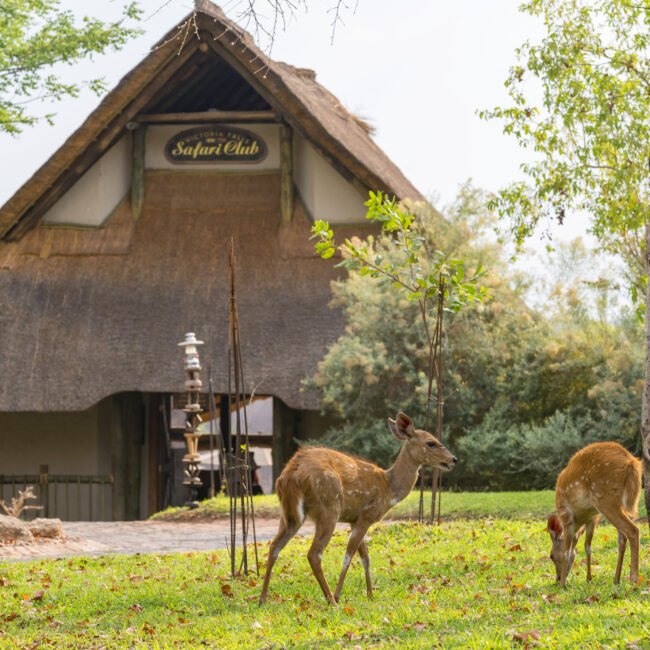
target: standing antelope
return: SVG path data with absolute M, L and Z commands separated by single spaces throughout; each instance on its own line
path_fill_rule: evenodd
M 425 464 L 448 472 L 458 461 L 434 436 L 424 430 L 415 430 L 410 418 L 400 411 L 395 420 L 388 419 L 389 428 L 397 439 L 405 442 L 393 466 L 386 471 L 371 463 L 330 449 L 315 447 L 303 447 L 291 458 L 276 482 L 276 489 L 281 505 L 281 513 L 278 533 L 270 544 L 266 571 L 259 601 L 260 605 L 265 602 L 273 566 L 281 550 L 297 532 L 307 516 L 315 522 L 315 535 L 308 554 L 309 563 L 327 601 L 332 604 L 338 602 L 348 568 L 352 558 L 357 551 L 363 564 L 368 598 L 372 600 L 372 586 L 369 568 L 369 557 L 365 536 L 369 527 L 383 518 L 388 510 L 407 496 L 416 482 L 419 467 Z M 322 555 L 331 538 L 338 520 L 351 524 L 351 531 L 337 587 L 333 595 L 320 565 Z
M 618 530 L 618 560 L 613 584 L 618 584 L 628 539 L 630 543 L 630 580 L 635 584 L 638 579 L 639 549 L 639 529 L 630 518 L 636 516 L 642 478 L 642 463 L 619 444 L 614 442 L 592 443 L 576 453 L 558 477 L 556 485 L 556 513 L 549 518 L 547 527 L 552 541 L 551 559 L 554 563 L 560 586 L 564 586 L 574 561 L 576 544 L 584 526 L 586 531 L 585 538 L 585 551 L 587 559 L 587 581 L 591 580 L 591 545 L 594 530 L 602 513 Z

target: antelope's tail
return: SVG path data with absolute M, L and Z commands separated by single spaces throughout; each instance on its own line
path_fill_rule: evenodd
M 300 480 L 295 475 L 282 473 L 275 482 L 275 487 L 281 506 L 283 515 L 290 528 L 301 525 L 305 519 L 304 500 L 304 494 Z
M 634 518 L 638 516 L 638 502 L 642 486 L 642 462 L 636 458 L 629 463 L 626 472 L 624 482 L 624 489 L 623 504 L 630 516 Z

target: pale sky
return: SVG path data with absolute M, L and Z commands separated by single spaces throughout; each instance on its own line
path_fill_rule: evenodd
M 346 108 L 370 121 L 378 129 L 374 139 L 418 189 L 441 205 L 454 198 L 459 184 L 471 177 L 476 185 L 494 191 L 519 177 L 519 167 L 526 155 L 512 139 L 502 134 L 500 123 L 480 121 L 475 111 L 508 102 L 503 83 L 514 58 L 514 51 L 527 37 L 536 40 L 543 33 L 539 22 L 517 12 L 519 0 L 357 0 L 349 1 L 357 9 L 343 12 L 344 24 L 339 24 L 331 44 L 331 15 L 326 12 L 335 0 L 309 0 L 309 12 L 300 9 L 285 31 L 278 32 L 271 58 L 316 71 L 318 81 L 330 90 Z M 88 91 L 79 98 L 52 105 L 38 106 L 38 113 L 57 112 L 55 127 L 45 123 L 29 129 L 16 138 L 0 134 L 4 165 L 0 194 L 0 204 L 7 200 L 83 121 L 100 99 Z M 120 52 L 98 57 L 92 62 L 64 68 L 67 77 L 73 80 L 94 75 L 104 76 L 110 88 L 146 55 L 149 48 L 192 9 L 189 0 L 140 0 L 146 19 L 140 24 L 145 33 Z M 78 13 L 108 18 L 118 13 L 122 3 L 118 0 L 61 0 L 61 5 Z M 226 0 L 221 6 L 229 17 L 236 19 L 243 0 Z M 584 223 L 561 230 L 561 239 L 584 232 Z

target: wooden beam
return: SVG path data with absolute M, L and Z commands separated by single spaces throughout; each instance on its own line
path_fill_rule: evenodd
M 211 111 L 176 113 L 142 114 L 135 117 L 133 121 L 142 124 L 197 123 L 232 122 L 265 122 L 269 121 L 274 122 L 279 120 L 279 115 L 274 111 Z
M 292 128 L 283 123 L 280 129 L 280 201 L 282 221 L 286 223 L 290 222 L 292 218 L 294 204 L 293 187 L 293 169 Z
M 131 196 L 131 210 L 133 219 L 137 221 L 141 214 L 144 201 L 144 181 L 145 159 L 145 144 L 146 128 L 139 128 L 132 131 L 132 173 Z

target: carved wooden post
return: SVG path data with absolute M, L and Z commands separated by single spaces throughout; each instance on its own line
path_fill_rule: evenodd
M 145 142 L 146 128 L 138 126 L 132 130 L 132 173 L 131 196 L 131 208 L 133 219 L 136 220 L 140 217 L 144 201 L 144 180 L 145 158 Z
M 293 170 L 292 129 L 288 125 L 282 124 L 280 128 L 280 165 L 281 177 L 280 182 L 281 186 L 280 191 L 281 193 L 280 200 L 282 220 L 285 224 L 291 221 L 293 212 Z

